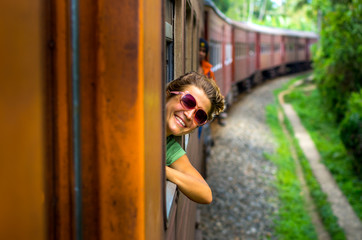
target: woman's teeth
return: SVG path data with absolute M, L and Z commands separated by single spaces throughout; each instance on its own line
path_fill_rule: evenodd
M 180 124 L 184 127 L 186 126 L 186 125 L 182 119 L 180 117 L 176 116 L 175 117 Z

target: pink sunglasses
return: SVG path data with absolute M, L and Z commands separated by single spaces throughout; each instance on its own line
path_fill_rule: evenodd
M 171 94 L 182 95 L 180 101 L 181 105 L 186 109 L 189 110 L 193 109 L 197 109 L 194 113 L 193 120 L 200 126 L 206 123 L 208 118 L 208 117 L 207 113 L 203 110 L 198 108 L 197 105 L 196 99 L 189 93 L 187 91 L 185 92 L 170 91 Z

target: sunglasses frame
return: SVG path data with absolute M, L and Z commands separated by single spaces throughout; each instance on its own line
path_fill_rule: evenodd
M 197 106 L 197 102 L 195 97 L 190 93 L 187 91 L 183 92 L 179 91 L 170 91 L 171 94 L 181 95 L 180 102 L 180 103 L 185 109 L 189 110 L 196 109 L 196 110 L 193 115 L 193 121 L 199 126 L 201 126 L 207 123 L 208 121 L 208 115 L 205 110 L 202 109 Z M 182 99 L 182 98 L 186 96 L 186 95 L 190 95 L 195 101 L 195 107 L 191 108 L 186 107 L 183 102 Z M 206 115 L 206 120 L 204 122 L 200 123 L 198 123 L 195 116 L 196 116 L 197 111 L 203 111 Z

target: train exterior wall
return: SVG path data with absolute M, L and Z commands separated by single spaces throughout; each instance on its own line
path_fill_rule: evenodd
M 272 45 L 272 35 L 268 34 L 260 34 L 260 70 L 263 71 L 269 69 L 273 66 L 272 61 L 272 53 L 271 49 Z
M 257 62 L 256 43 L 256 33 L 251 31 L 249 31 L 247 32 L 248 50 L 248 56 L 249 54 L 248 61 L 248 74 L 249 76 L 254 74 L 256 72 L 257 68 Z
M 281 65 L 282 63 L 282 51 L 281 47 L 282 43 L 282 37 L 279 35 L 274 35 L 273 38 L 273 43 L 272 47 L 273 49 L 273 56 L 272 54 L 273 61 L 273 67 L 277 67 Z
M 293 63 L 297 61 L 296 50 L 296 44 L 295 39 L 294 37 L 286 36 L 285 39 L 285 64 L 289 64 Z
M 222 86 L 224 96 L 228 97 L 227 98 L 228 103 L 231 103 L 232 99 L 231 91 L 232 79 L 232 66 L 233 60 L 232 56 L 233 56 L 232 52 L 234 47 L 232 43 L 233 42 L 232 37 L 232 26 L 229 24 L 225 24 L 223 27 L 223 59 L 222 61 L 223 65 L 222 69 L 223 73 L 223 88 Z
M 223 94 L 225 93 L 224 85 L 223 80 L 222 62 L 223 56 L 223 29 L 224 23 L 222 19 L 218 17 L 214 11 L 210 8 L 206 8 L 208 19 L 207 18 L 208 24 L 208 30 L 207 28 L 208 35 L 206 40 L 209 42 L 209 56 L 211 64 L 213 64 L 213 68 L 215 79 Z
M 232 42 L 232 26 L 216 14 L 213 9 L 209 7 L 205 7 L 205 11 L 207 11 L 208 23 L 208 30 L 207 28 L 208 35 L 206 40 L 209 42 L 210 48 L 210 62 L 212 63 L 216 81 L 221 90 L 222 94 L 226 97 L 229 93 L 231 88 L 232 76 L 232 51 L 233 47 Z
M 297 38 L 297 44 L 296 49 L 297 47 L 297 52 L 298 58 L 297 56 L 298 62 L 305 62 L 307 61 L 306 48 L 306 39 L 304 38 Z
M 234 63 L 233 61 L 234 67 L 234 77 L 233 81 L 236 82 L 246 79 L 250 75 L 249 70 L 248 63 L 249 53 L 248 48 L 249 50 L 248 36 L 247 31 L 239 28 L 234 28 Z

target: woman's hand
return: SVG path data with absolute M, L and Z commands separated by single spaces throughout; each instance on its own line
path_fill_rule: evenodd
M 184 155 L 178 159 L 168 167 L 166 165 L 166 178 L 170 181 L 176 184 L 182 193 L 184 194 L 190 199 L 198 203 L 205 204 L 210 204 L 212 201 L 212 193 L 210 188 L 206 182 L 200 174 L 191 164 L 187 156 Z

